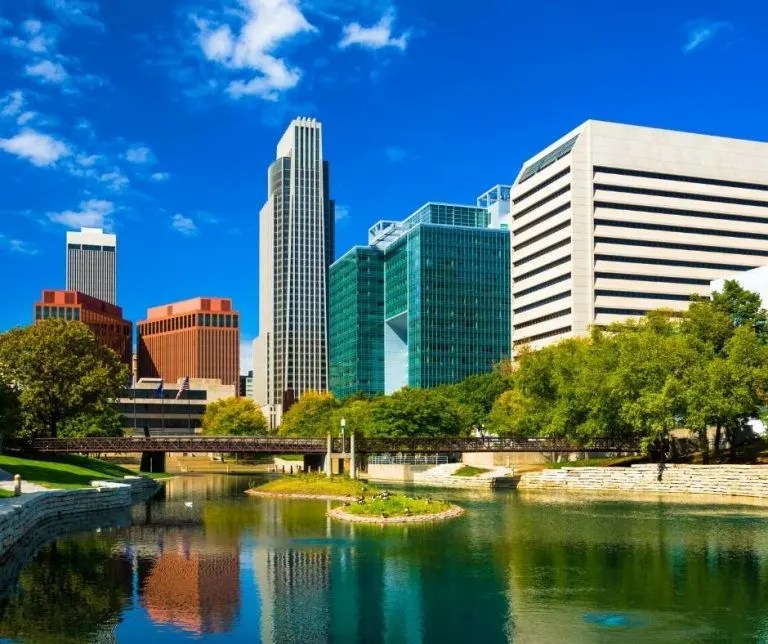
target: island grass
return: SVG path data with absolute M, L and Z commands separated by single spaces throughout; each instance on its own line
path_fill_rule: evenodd
M 559 469 L 565 467 L 627 467 L 635 463 L 646 462 L 644 457 L 634 456 L 608 457 L 592 458 L 573 461 L 567 461 L 547 463 L 543 466 L 548 469 Z
M 0 498 L 9 498 L 14 496 L 13 492 L 2 489 L 0 489 Z
M 490 470 L 486 468 L 477 467 L 468 465 L 464 465 L 453 473 L 454 476 L 471 477 L 481 474 L 489 472 Z
M 437 514 L 448 510 L 453 506 L 443 501 L 409 497 L 397 494 L 383 498 L 378 496 L 366 498 L 363 503 L 354 502 L 343 508 L 346 513 L 356 515 L 382 517 L 386 518 L 393 517 L 428 515 Z
M 17 474 L 21 475 L 22 479 L 46 487 L 62 489 L 70 489 L 86 487 L 90 487 L 92 480 L 121 479 L 125 476 L 131 475 L 136 476 L 135 472 L 121 466 L 94 458 L 72 455 L 58 455 L 47 458 L 30 459 L 4 455 L 0 455 L 0 468 L 13 475 Z
M 254 488 L 255 491 L 277 494 L 292 494 L 326 496 L 347 496 L 354 497 L 375 492 L 375 490 L 360 481 L 341 476 L 328 477 L 318 473 L 303 473 L 301 474 L 284 476 Z
M 273 457 L 276 458 L 287 461 L 302 461 L 303 463 L 304 457 L 302 454 L 278 454 Z

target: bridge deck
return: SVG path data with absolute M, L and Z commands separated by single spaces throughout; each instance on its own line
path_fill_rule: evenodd
M 130 453 L 145 452 L 228 453 L 303 454 L 326 453 L 326 438 L 253 437 L 233 436 L 189 436 L 133 437 L 114 437 L 35 439 L 30 442 L 30 447 L 39 452 L 62 453 Z M 432 453 L 486 452 L 639 452 L 639 444 L 632 441 L 600 439 L 585 445 L 579 445 L 558 439 L 524 439 L 497 437 L 488 438 L 413 437 L 409 438 L 357 438 L 356 449 L 359 453 Z M 334 453 L 342 452 L 341 440 L 337 438 L 332 440 Z M 347 452 L 350 446 L 348 437 L 345 444 Z

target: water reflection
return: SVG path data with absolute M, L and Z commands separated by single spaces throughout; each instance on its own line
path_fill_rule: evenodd
M 768 609 L 768 521 L 765 508 L 715 508 L 704 506 L 483 493 L 456 494 L 468 511 L 460 520 L 444 524 L 410 527 L 351 526 L 328 521 L 325 502 L 285 501 L 245 497 L 248 478 L 207 476 L 174 479 L 161 499 L 132 508 L 129 524 L 61 539 L 43 548 L 23 570 L 18 584 L 0 607 L 0 639 L 28 642 L 277 642 L 570 642 L 735 641 L 765 637 Z

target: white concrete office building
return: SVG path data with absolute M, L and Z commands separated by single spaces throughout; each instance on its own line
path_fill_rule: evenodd
M 708 295 L 711 280 L 760 266 L 768 261 L 768 143 L 732 139 L 589 120 L 525 162 L 511 190 L 513 347 L 526 343 L 536 349 L 564 338 L 588 334 L 589 327 L 637 316 L 656 308 L 686 309 L 690 294 Z
M 260 304 L 259 335 L 254 342 L 254 398 L 262 407 L 273 428 L 279 425 L 283 411 L 308 390 L 326 391 L 328 387 L 328 270 L 333 258 L 334 222 L 334 204 L 329 195 L 329 168 L 322 151 L 322 125 L 314 119 L 299 118 L 293 120 L 277 145 L 276 161 L 269 167 L 267 200 L 260 212 L 259 259 Z
M 104 233 L 102 228 L 83 228 L 78 232 L 67 232 L 66 237 L 67 246 L 66 265 L 66 289 L 80 292 L 112 304 L 116 304 L 116 235 Z

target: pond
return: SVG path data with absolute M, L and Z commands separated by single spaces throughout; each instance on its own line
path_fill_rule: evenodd
M 325 515 L 329 505 L 319 501 L 286 501 L 244 496 L 248 477 L 208 475 L 173 478 L 161 497 L 119 515 L 93 517 L 35 552 L 18 551 L 18 578 L 0 590 L 0 642 L 110 642 L 151 644 L 157 642 L 297 642 L 683 642 L 768 641 L 768 507 L 574 497 L 538 493 L 430 491 L 430 495 L 454 500 L 468 510 L 463 517 L 446 523 L 418 526 L 362 526 L 331 522 Z

